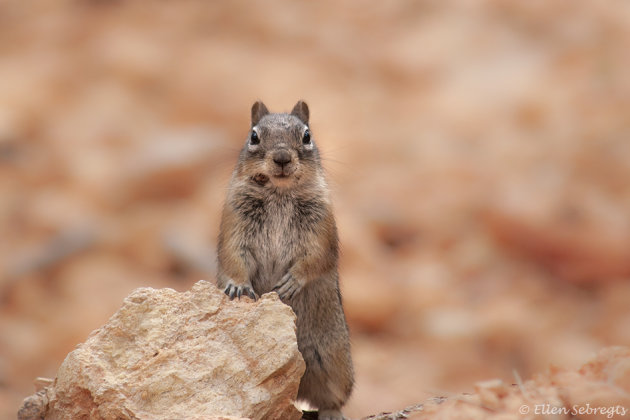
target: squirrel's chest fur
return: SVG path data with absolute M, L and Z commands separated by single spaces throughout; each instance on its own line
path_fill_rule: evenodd
M 304 257 L 311 247 L 315 245 L 313 238 L 317 236 L 328 209 L 325 203 L 320 199 L 298 195 L 289 191 L 253 192 L 247 188 L 234 194 L 233 209 L 242 229 L 238 232 L 242 244 L 252 255 L 256 265 L 255 274 L 251 280 L 257 292 L 264 293 L 271 290 L 278 281 L 297 260 Z

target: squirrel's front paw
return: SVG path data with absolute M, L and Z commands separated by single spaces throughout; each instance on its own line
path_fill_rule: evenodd
M 225 289 L 224 292 L 232 301 L 236 297 L 240 298 L 244 295 L 249 297 L 256 301 L 257 297 L 251 286 L 247 285 L 235 285 L 230 282 Z
M 282 301 L 283 300 L 291 299 L 303 288 L 303 284 L 289 272 L 285 275 L 283 277 L 280 281 L 272 290 L 278 293 Z

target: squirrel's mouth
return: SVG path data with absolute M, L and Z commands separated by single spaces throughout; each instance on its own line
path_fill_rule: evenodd
M 292 176 L 295 172 L 296 170 L 295 166 L 286 166 L 282 168 L 279 168 L 272 173 L 273 178 L 288 178 Z
M 271 174 L 271 183 L 276 187 L 282 187 L 284 188 L 289 187 L 295 183 L 297 179 L 297 168 L 292 165 L 291 166 L 282 168 L 276 168 Z

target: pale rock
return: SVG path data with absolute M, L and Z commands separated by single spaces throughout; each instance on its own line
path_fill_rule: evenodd
M 493 379 L 475 383 L 475 391 L 479 396 L 480 401 L 483 406 L 495 410 L 502 407 L 501 399 L 502 399 L 509 394 L 509 388 L 499 379 Z
M 567 370 L 551 366 L 548 372 L 536 375 L 533 379 L 517 384 L 509 385 L 498 379 L 475 383 L 475 393 L 455 395 L 445 398 L 433 399 L 397 412 L 368 417 L 363 420 L 393 420 L 403 418 L 422 420 L 442 419 L 447 420 L 502 420 L 579 418 L 593 420 L 630 418 L 630 391 L 628 387 L 630 375 L 630 349 L 625 347 L 610 347 L 602 350 L 579 370 Z
M 52 385 L 26 399 L 17 418 L 24 419 L 44 418 L 51 419 L 81 418 L 100 419 L 159 419 L 268 418 L 299 419 L 302 415 L 293 404 L 305 366 L 297 345 L 295 330 L 295 316 L 289 307 L 281 303 L 276 294 L 265 294 L 256 303 L 248 299 L 230 301 L 212 284 L 201 280 L 188 292 L 180 293 L 170 289 L 139 288 L 126 298 L 122 306 L 103 327 L 91 333 L 86 342 L 70 353 L 63 362 Z

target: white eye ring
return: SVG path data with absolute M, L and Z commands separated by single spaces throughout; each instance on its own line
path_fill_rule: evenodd
M 252 131 L 250 135 L 249 142 L 252 145 L 258 145 L 260 142 L 259 134 L 256 128 L 257 127 L 253 127 Z
M 260 143 L 260 140 L 258 132 L 256 128 L 257 127 L 253 127 L 249 138 L 248 139 L 247 146 L 249 151 L 252 152 L 256 151 L 259 147 Z
M 310 130 L 308 126 L 305 126 L 305 128 L 302 135 L 302 144 L 304 148 L 308 150 L 312 150 L 313 148 L 313 142 L 311 138 Z

